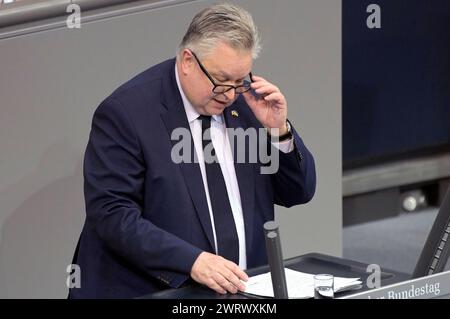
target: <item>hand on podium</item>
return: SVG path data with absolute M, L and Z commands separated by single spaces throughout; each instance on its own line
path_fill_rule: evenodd
M 246 287 L 241 281 L 247 281 L 249 276 L 242 270 L 235 263 L 217 255 L 206 252 L 202 252 L 197 258 L 192 267 L 190 275 L 195 281 L 208 287 L 221 294 L 225 294 L 228 292 L 235 294 L 239 291 L 245 291 Z

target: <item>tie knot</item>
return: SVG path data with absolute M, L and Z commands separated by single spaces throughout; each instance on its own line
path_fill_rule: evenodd
M 213 116 L 201 115 L 197 118 L 201 121 L 202 126 L 202 130 L 203 132 L 211 127 L 211 117 Z
M 204 120 L 211 120 L 211 117 L 213 116 L 207 115 L 200 115 L 199 114 L 198 119 L 203 121 Z

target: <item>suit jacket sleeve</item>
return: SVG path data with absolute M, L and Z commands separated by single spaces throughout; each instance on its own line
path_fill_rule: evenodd
M 118 101 L 108 98 L 102 103 L 94 114 L 89 142 L 86 151 L 84 165 L 85 195 L 87 219 L 107 247 L 139 268 L 172 287 L 177 287 L 187 280 L 193 263 L 201 252 L 198 248 L 158 227 L 147 219 L 143 218 L 141 213 L 144 193 L 144 175 L 146 163 L 143 158 L 140 145 L 131 121 L 127 116 L 126 111 Z
M 294 142 L 294 150 L 288 153 L 284 153 L 272 147 L 272 151 L 278 152 L 279 156 L 279 168 L 276 174 L 272 174 L 272 180 L 274 192 L 274 196 L 275 204 L 286 207 L 305 203 L 311 200 L 314 196 L 316 185 L 316 176 L 314 158 L 304 144 L 302 140 L 292 126 Z

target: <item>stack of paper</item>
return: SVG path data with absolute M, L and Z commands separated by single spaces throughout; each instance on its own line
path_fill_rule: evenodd
M 285 267 L 285 272 L 289 298 L 310 298 L 314 297 L 314 274 L 310 274 L 292 270 Z M 274 297 L 270 271 L 263 274 L 252 277 L 245 283 L 246 287 L 245 293 L 266 297 Z M 363 282 L 358 278 L 350 278 L 334 277 L 334 293 L 355 288 L 360 286 Z

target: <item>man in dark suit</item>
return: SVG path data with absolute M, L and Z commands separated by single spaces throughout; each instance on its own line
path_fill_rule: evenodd
M 102 102 L 95 112 L 84 162 L 85 196 L 87 216 L 74 258 L 81 271 L 81 287 L 70 289 L 70 298 L 132 298 L 195 281 L 220 293 L 234 293 L 245 288 L 246 274 L 243 270 L 267 263 L 264 241 L 263 223 L 274 219 L 274 203 L 287 207 L 308 202 L 314 196 L 316 179 L 313 158 L 287 119 L 287 102 L 279 89 L 265 79 L 251 74 L 252 63 L 259 50 L 259 39 L 251 16 L 240 7 L 224 4 L 210 7 L 195 16 L 182 42 L 177 57 L 150 68 L 123 85 Z M 254 138 L 245 139 L 237 146 L 230 142 L 233 128 L 237 132 L 262 130 L 276 141 L 262 139 L 258 134 L 257 144 L 269 146 L 271 159 L 278 158 L 275 170 L 269 174 L 262 173 L 268 162 L 250 160 Z M 245 146 L 244 160 L 238 158 L 235 147 Z M 179 132 L 187 132 L 188 142 L 179 140 Z M 178 153 L 182 141 L 187 146 Z

